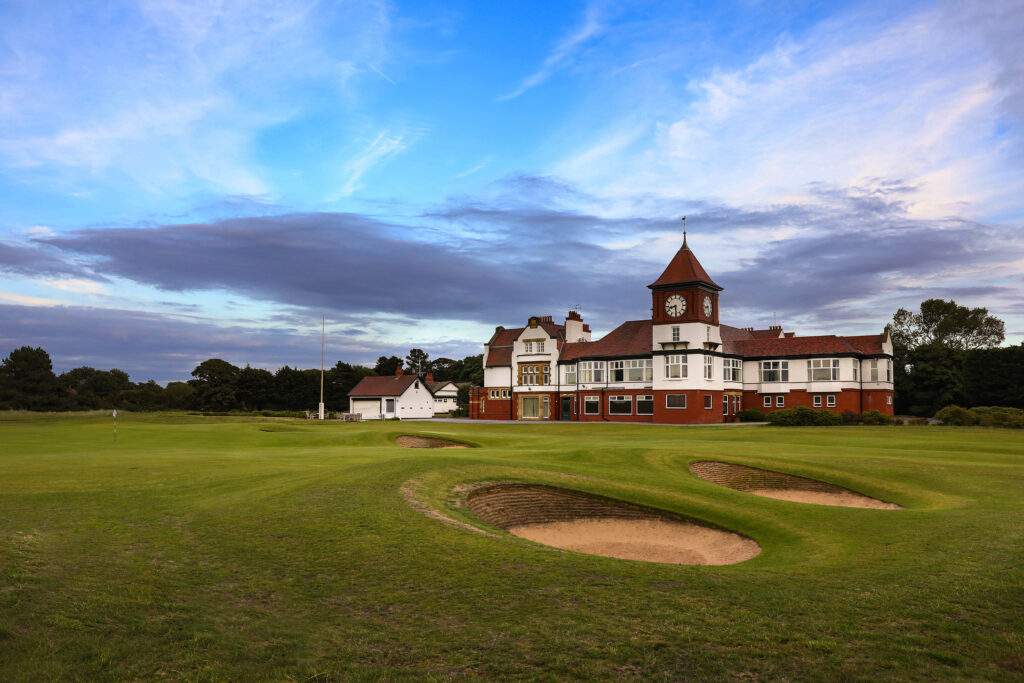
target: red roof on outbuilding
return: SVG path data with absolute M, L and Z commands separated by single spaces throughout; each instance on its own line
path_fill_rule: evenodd
M 399 376 L 374 376 L 364 377 L 347 395 L 351 397 L 369 397 L 398 396 L 405 392 L 414 381 L 418 380 L 418 376 L 414 374 L 406 374 Z

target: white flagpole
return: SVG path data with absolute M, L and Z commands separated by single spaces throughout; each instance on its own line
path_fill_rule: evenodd
M 320 389 L 319 417 L 320 421 L 325 419 L 325 412 L 323 398 L 324 365 L 324 349 L 325 327 L 325 313 L 322 318 L 321 368 Z

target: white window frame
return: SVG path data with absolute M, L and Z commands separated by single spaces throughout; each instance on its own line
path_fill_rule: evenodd
M 892 360 L 886 360 L 886 382 L 892 382 Z
M 703 363 L 704 369 L 704 378 L 711 381 L 714 377 L 713 368 L 713 357 L 709 354 L 703 354 L 704 359 Z
M 654 395 L 638 395 L 635 397 L 636 401 L 636 415 L 653 415 L 654 409 Z M 650 412 L 641 412 L 640 408 L 641 400 L 650 404 Z
M 573 364 L 565 366 L 565 376 L 567 384 L 575 384 L 577 380 L 577 364 Z
M 775 404 L 777 408 L 783 408 L 785 405 L 785 396 L 782 394 L 777 394 Z
M 713 410 L 714 406 L 713 394 L 704 394 L 704 410 Z
M 887 405 L 892 405 L 893 403 L 893 396 L 891 395 L 887 395 Z
M 680 326 L 673 326 L 671 329 L 671 336 L 672 334 L 671 340 L 674 342 L 680 342 Z
M 869 366 L 870 370 L 869 381 L 872 382 L 879 382 L 878 359 L 871 359 Z
M 545 349 L 545 342 L 543 340 L 535 342 L 537 347 L 536 350 L 537 353 L 543 353 Z
M 822 395 L 813 395 L 813 407 L 817 408 L 821 408 L 823 404 L 822 403 Z
M 730 398 L 728 394 L 723 394 L 722 399 L 723 397 L 723 415 L 729 415 L 729 402 Z
M 764 396 L 763 397 L 763 407 L 769 408 L 772 407 L 772 399 L 771 395 L 766 395 Z
M 832 408 L 836 407 L 836 395 L 827 395 L 826 400 L 826 406 Z
M 810 359 L 807 361 L 808 381 L 838 381 L 840 377 L 839 368 L 839 358 L 827 358 L 825 359 Z
M 675 354 L 665 356 L 665 379 L 686 379 L 688 375 L 687 366 L 687 354 Z M 673 368 L 676 368 L 676 374 L 673 374 Z
M 524 353 L 533 353 L 533 342 L 531 341 L 525 341 L 524 344 Z
M 760 379 L 762 383 L 789 382 L 789 365 L 788 361 L 760 361 Z M 768 379 L 768 373 L 777 373 L 778 379 Z
M 723 379 L 726 381 L 731 381 L 742 382 L 742 360 L 734 358 L 723 358 Z
M 672 393 L 664 395 L 666 396 L 666 409 L 687 409 L 687 394 L 670 394 Z M 673 406 L 669 405 L 669 398 L 674 396 L 682 398 L 682 406 Z
M 858 382 L 859 377 L 860 361 L 859 359 L 854 359 L 853 366 L 853 380 Z
M 605 369 L 603 361 L 584 361 L 579 363 L 580 377 L 580 382 L 585 384 L 590 383 L 600 383 L 604 381 L 604 373 Z
M 584 396 L 582 401 L 583 415 L 600 415 L 600 396 Z M 593 405 L 594 411 L 587 410 Z
M 608 415 L 633 415 L 633 397 L 629 395 L 612 395 L 608 397 Z M 612 409 L 613 402 L 618 403 L 628 403 L 629 408 L 628 412 L 614 412 Z

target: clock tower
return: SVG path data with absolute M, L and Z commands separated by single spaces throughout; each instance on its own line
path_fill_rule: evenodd
M 684 239 L 681 247 L 658 279 L 648 286 L 652 291 L 652 321 L 655 325 L 700 323 L 717 327 L 719 322 L 718 296 L 722 288 L 713 282 L 688 246 L 684 230 Z

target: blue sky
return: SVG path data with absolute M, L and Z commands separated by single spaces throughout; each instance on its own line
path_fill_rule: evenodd
M 517 326 L 530 314 L 562 314 L 576 304 L 597 332 L 650 314 L 647 289 L 680 243 L 680 215 L 687 215 L 692 248 L 724 291 L 723 322 L 763 327 L 774 317 L 800 334 L 878 332 L 899 306 L 915 309 L 927 297 L 985 306 L 1007 322 L 1008 342 L 1024 338 L 1024 65 L 1024 7 L 1019 3 L 672 2 L 460 3 L 155 1 L 131 2 L 17 2 L 0 4 L 0 353 L 27 343 L 48 349 L 59 371 L 84 364 L 128 370 L 134 380 L 182 378 L 209 356 L 261 367 L 317 366 L 320 314 L 329 317 L 328 359 L 362 363 L 420 346 L 433 357 L 475 354 L 496 325 Z

